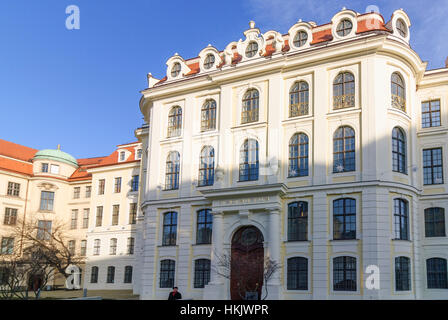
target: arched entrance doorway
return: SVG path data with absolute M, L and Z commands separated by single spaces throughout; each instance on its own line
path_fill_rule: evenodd
M 231 256 L 230 292 L 232 300 L 255 299 L 259 300 L 261 297 L 261 291 L 263 283 L 264 255 L 263 240 L 263 236 L 259 229 L 253 226 L 243 226 L 234 235 L 232 239 Z

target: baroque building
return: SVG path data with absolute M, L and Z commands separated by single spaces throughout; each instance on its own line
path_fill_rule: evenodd
M 448 249 L 446 214 L 448 207 L 447 171 L 448 93 L 448 68 L 430 70 L 409 44 L 412 23 L 404 10 L 396 10 L 388 22 L 377 12 L 362 14 L 343 8 L 327 24 L 299 21 L 285 35 L 275 31 L 261 33 L 253 21 L 241 40 L 229 43 L 222 52 L 210 45 L 199 52 L 199 56 L 187 60 L 176 54 L 167 60 L 167 75 L 159 80 L 148 74 L 148 87 L 141 92 L 140 108 L 148 125 L 137 130 L 137 137 L 152 151 L 142 161 L 144 179 L 139 220 L 137 270 L 134 291 L 143 299 L 165 299 L 173 286 L 178 286 L 184 298 L 201 299 L 236 299 L 266 296 L 270 299 L 448 299 L 447 267 Z M 280 267 L 271 277 L 263 277 L 268 265 Z
M 132 290 L 135 237 L 139 197 L 141 146 L 140 142 L 118 145 L 115 151 L 107 156 L 83 159 L 77 159 L 59 149 L 37 150 L 0 139 L 0 223 L 1 255 L 20 254 L 19 240 L 10 236 L 18 223 L 38 223 L 38 230 L 52 232 L 52 228 L 56 225 L 66 232 L 65 239 L 67 248 L 84 263 L 78 266 L 81 270 L 81 286 L 90 289 Z M 65 287 L 65 278 L 60 275 L 56 275 L 48 285 L 54 287 Z M 27 281 L 30 286 L 39 281 L 39 275 L 30 275 Z M 0 268 L 0 275 L 4 270 Z

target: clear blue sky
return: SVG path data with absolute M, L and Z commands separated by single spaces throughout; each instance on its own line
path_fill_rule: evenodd
M 229 43 L 243 37 L 242 32 L 248 28 L 248 21 L 253 19 L 262 32 L 274 29 L 284 34 L 299 18 L 305 21 L 312 20 L 319 24 L 327 23 L 343 6 L 364 13 L 368 5 L 377 5 L 387 22 L 395 9 L 403 8 L 411 18 L 411 45 L 428 64 L 428 68 L 441 68 L 448 53 L 448 0 L 419 1 L 415 0 L 386 1 L 292 0 L 187 1 L 131 0 L 2 0 L 0 4 L 0 138 L 39 149 L 54 148 L 60 143 L 63 150 L 78 158 L 106 155 L 112 152 L 116 145 L 136 140 L 132 131 L 143 123 L 138 106 L 140 91 L 146 84 L 146 73 L 151 72 L 156 78 L 162 78 L 166 71 L 165 61 L 176 52 L 185 58 L 195 57 L 209 43 L 221 50 Z M 81 19 L 80 30 L 66 30 L 66 7 L 73 4 L 79 6 Z

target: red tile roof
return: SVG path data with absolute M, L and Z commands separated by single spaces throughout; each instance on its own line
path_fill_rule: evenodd
M 0 139 L 0 170 L 4 170 L 31 176 L 33 176 L 33 165 L 32 160 L 35 154 L 38 150 Z M 111 154 L 107 156 L 88 158 L 77 159 L 78 164 L 79 166 L 67 180 L 73 182 L 73 181 L 90 180 L 92 175 L 87 170 L 91 168 L 126 163 L 137 162 L 141 160 L 135 160 L 135 150 L 134 146 L 124 147 L 138 143 L 138 141 L 135 142 L 119 145 L 120 149 L 126 149 L 131 153 L 126 160 L 122 162 L 118 162 L 118 151 L 115 151 Z
M 381 15 L 374 14 L 370 17 L 363 17 L 373 13 L 365 13 L 363 14 L 358 14 L 356 18 L 358 26 L 356 32 L 358 34 L 371 31 L 385 31 L 392 32 L 387 28 Z M 314 45 L 333 40 L 332 31 L 332 22 L 312 27 L 312 40 L 309 44 Z M 185 64 L 192 70 L 183 76 L 189 76 L 201 72 L 198 60 L 197 62 L 198 57 L 185 60 Z M 235 52 L 230 65 L 236 65 L 242 60 L 242 56 Z M 266 52 L 264 56 L 271 56 L 275 51 L 270 43 L 266 47 Z M 289 41 L 285 38 L 285 43 L 281 51 L 287 53 L 290 49 Z M 161 84 L 167 81 L 167 76 L 158 81 L 154 86 Z M 227 63 L 223 62 L 217 67 L 220 68 Z M 233 45 L 231 49 L 234 50 L 238 46 Z M 288 34 L 284 34 L 284 38 L 289 36 Z M 268 40 L 272 39 L 274 36 L 270 36 Z M 317 29 L 319 31 L 313 31 Z
M 38 150 L 24 146 L 8 141 L 1 139 L 0 140 L 0 155 L 3 155 L 8 157 L 17 159 L 25 161 L 31 161 L 35 154 Z

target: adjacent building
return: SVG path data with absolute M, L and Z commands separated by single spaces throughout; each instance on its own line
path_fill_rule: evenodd
M 447 163 L 448 153 L 448 68 L 427 71 L 426 64 L 410 46 L 411 22 L 404 10 L 396 10 L 388 22 L 378 13 L 359 13 L 344 8 L 327 24 L 299 21 L 284 34 L 274 31 L 261 32 L 252 21 L 242 40 L 229 43 L 222 52 L 210 45 L 199 52 L 198 57 L 186 60 L 177 54 L 167 60 L 167 76 L 159 80 L 148 74 L 148 88 L 142 91 L 140 109 L 149 125 L 138 130 L 139 139 L 152 150 L 142 162 L 145 184 L 142 193 L 137 269 L 134 290 L 143 299 L 164 299 L 175 284 L 187 299 L 234 299 L 267 297 L 271 299 L 448 299 L 447 261 L 448 247 L 446 213 L 448 209 Z M 265 266 L 270 264 L 280 266 L 270 279 L 263 278 Z M 370 282 L 372 272 L 379 276 L 376 282 Z
M 76 159 L 59 148 L 53 149 L 37 150 L 0 139 L 0 221 L 1 255 L 7 255 L 19 252 L 18 240 L 10 236 L 18 221 L 29 223 L 37 223 L 39 230 L 51 231 L 54 225 L 62 226 L 66 232 L 67 247 L 86 262 L 80 266 L 82 273 L 82 286 L 91 289 L 132 289 L 134 261 L 135 231 L 139 197 L 141 144 L 137 142 L 117 146 L 116 150 L 108 156 L 84 159 Z M 49 286 L 64 286 L 64 278 L 59 274 Z M 40 279 L 34 279 L 40 275 L 34 275 L 28 279 L 30 285 Z

